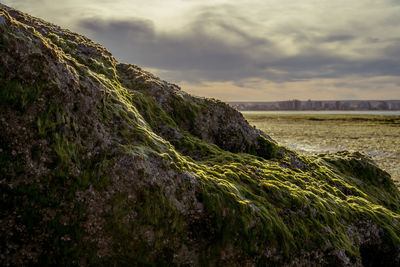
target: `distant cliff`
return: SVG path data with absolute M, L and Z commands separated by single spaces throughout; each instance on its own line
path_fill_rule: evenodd
M 365 155 L 355 152 L 344 152 L 328 155 L 304 156 L 279 145 L 266 134 L 249 125 L 240 113 L 223 102 L 189 95 L 175 85 L 162 80 L 134 65 L 120 63 L 103 47 L 82 36 L 0 4 L 0 266 L 400 266 L 400 194 L 389 174 L 379 168 Z
M 257 110 L 261 111 L 288 110 L 349 110 L 381 110 L 383 111 L 388 110 L 395 111 L 400 110 L 400 100 L 348 100 L 326 101 L 316 101 L 310 100 L 306 101 L 294 100 L 290 100 L 286 101 L 258 102 L 229 102 L 230 106 L 231 105 L 239 110 Z

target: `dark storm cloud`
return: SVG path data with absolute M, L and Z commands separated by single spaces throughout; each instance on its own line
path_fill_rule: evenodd
M 120 60 L 154 68 L 180 71 L 190 72 L 193 79 L 198 75 L 214 80 L 226 80 L 235 77 L 239 79 L 247 77 L 258 71 L 260 62 L 257 58 L 256 50 L 260 51 L 266 47 L 270 47 L 270 52 L 262 52 L 272 56 L 274 49 L 272 44 L 266 39 L 253 37 L 238 28 L 223 22 L 203 23 L 199 21 L 191 24 L 183 33 L 160 33 L 156 32 L 152 23 L 146 20 L 114 21 L 107 21 L 95 19 L 81 21 L 80 25 L 92 38 L 110 48 L 115 56 Z M 207 28 L 216 26 L 219 34 L 209 33 Z M 234 37 L 235 42 L 227 40 Z
M 393 58 L 398 58 L 400 54 L 400 38 L 396 38 L 391 41 L 390 45 L 386 46 L 384 50 L 384 53 L 386 57 Z
M 391 57 L 379 59 L 352 59 L 332 53 L 330 54 L 322 50 L 314 50 L 312 51 L 305 51 L 301 54 L 296 56 L 278 58 L 278 60 L 265 63 L 271 66 L 273 66 L 278 69 L 284 70 L 290 73 L 289 77 L 305 78 L 309 79 L 314 78 L 336 78 L 348 74 L 355 74 L 363 76 L 400 76 L 400 60 L 396 57 Z
M 330 43 L 333 42 L 341 42 L 350 41 L 356 39 L 357 37 L 353 35 L 339 34 L 340 35 L 335 35 L 325 36 L 321 38 L 319 38 L 319 41 L 322 42 Z
M 379 39 L 372 37 L 368 39 L 359 37 L 355 34 L 320 34 L 316 37 L 299 30 L 291 33 L 295 41 L 302 45 L 299 53 L 291 56 L 285 55 L 284 50 L 279 48 L 279 44 L 267 38 L 260 38 L 242 29 L 238 21 L 244 18 L 226 17 L 209 12 L 204 12 L 179 32 L 158 32 L 150 20 L 133 19 L 127 20 L 104 20 L 93 18 L 80 21 L 79 25 L 90 37 L 108 47 L 119 60 L 133 63 L 147 67 L 165 70 L 167 78 L 177 81 L 186 80 L 191 82 L 212 81 L 235 81 L 239 86 L 241 80 L 247 78 L 256 78 L 267 79 L 278 82 L 296 81 L 317 78 L 336 78 L 348 75 L 375 76 L 400 75 L 400 61 L 397 56 L 400 51 L 400 42 L 392 41 L 387 47 L 387 51 L 383 50 L 383 56 L 378 59 L 374 59 L 367 54 L 363 59 L 352 59 L 331 49 L 324 49 L 320 44 L 338 43 L 345 46 L 354 41 L 361 41 L 367 43 L 380 43 Z

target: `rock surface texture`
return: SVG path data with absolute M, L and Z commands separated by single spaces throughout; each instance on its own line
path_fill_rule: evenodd
M 84 37 L 0 4 L 0 265 L 79 265 L 122 266 L 126 265 L 257 266 L 400 266 L 400 194 L 389 176 L 364 155 L 354 152 L 342 152 L 330 155 L 303 156 L 279 145 L 265 134 L 249 125 L 240 113 L 220 101 L 190 96 L 177 86 L 164 81 L 134 65 L 118 63 L 106 49 Z

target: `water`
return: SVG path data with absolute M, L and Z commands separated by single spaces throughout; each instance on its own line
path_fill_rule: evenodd
M 389 172 L 397 185 L 400 187 L 400 111 L 283 111 L 261 111 L 255 112 L 244 112 L 245 117 L 249 123 L 264 131 L 280 144 L 288 147 L 300 153 L 310 154 L 319 153 L 329 153 L 344 150 L 353 150 L 363 152 L 371 157 L 382 168 Z
M 326 114 L 327 115 L 372 115 L 393 116 L 400 116 L 400 111 L 342 111 L 330 110 L 328 111 L 240 111 L 241 113 L 246 114 L 301 114 L 318 115 L 318 114 L 322 115 Z

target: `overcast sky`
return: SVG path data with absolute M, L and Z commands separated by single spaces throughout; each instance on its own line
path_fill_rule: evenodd
M 0 0 L 5 4 L 87 36 L 110 50 L 119 61 L 136 64 L 155 73 L 164 79 L 181 85 L 182 89 L 197 95 L 219 98 L 226 101 L 235 100 L 265 101 L 295 99 L 331 100 L 336 99 L 400 99 L 400 0 L 257 0 L 139 0 L 62 0 Z

